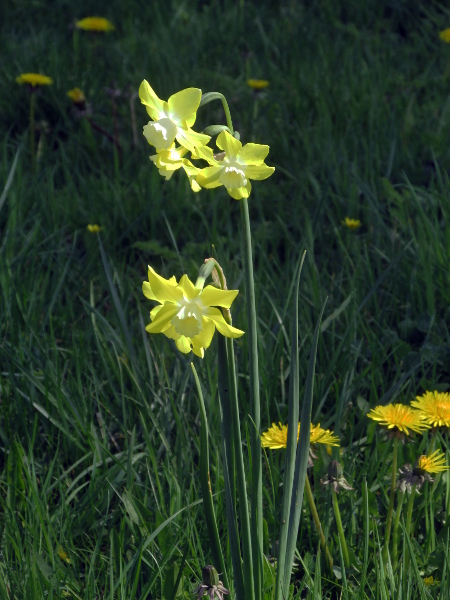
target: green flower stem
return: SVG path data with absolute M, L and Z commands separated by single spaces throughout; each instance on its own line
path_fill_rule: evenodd
M 237 482 L 237 489 L 239 496 L 240 522 L 241 537 L 243 549 L 243 568 L 245 595 L 245 600 L 255 600 L 255 594 L 253 576 L 253 566 L 249 516 L 245 473 L 240 428 L 237 385 L 233 340 L 229 338 L 225 338 L 228 369 L 228 380 L 230 392 L 230 402 L 233 442 L 235 454 Z
M 32 167 L 34 170 L 35 164 L 35 95 L 34 90 L 32 87 L 30 90 L 30 113 L 29 118 L 30 124 L 29 122 L 30 128 L 30 150 Z
M 387 558 L 389 546 L 393 512 L 394 506 L 396 488 L 397 470 L 398 438 L 394 437 L 393 453 L 392 470 L 391 479 L 390 498 L 386 522 L 385 537 L 384 545 L 383 550 L 383 558 L 385 564 L 387 562 Z
M 406 534 L 409 540 L 411 539 L 412 528 L 412 514 L 414 502 L 416 491 L 416 485 L 413 485 L 410 494 L 408 502 L 407 511 L 406 528 Z M 406 555 L 405 562 L 405 572 L 409 566 L 409 554 Z
M 332 488 L 332 495 L 333 507 L 339 536 L 341 544 L 342 551 L 345 568 L 348 569 L 350 566 L 350 561 L 344 532 L 342 524 L 339 506 L 337 497 L 337 493 Z
M 316 529 L 319 534 L 321 546 L 325 554 L 327 564 L 328 564 L 331 574 L 333 574 L 333 560 L 330 554 L 325 538 L 315 503 L 308 477 L 305 477 L 305 488 L 308 501 L 310 509 Z
M 229 584 L 219 537 L 216 519 L 214 510 L 210 480 L 209 459 L 208 425 L 204 401 L 200 382 L 194 364 L 190 363 L 193 372 L 198 394 L 198 400 L 201 423 L 200 446 L 200 478 L 207 531 L 214 565 L 222 575 L 223 582 L 225 587 L 229 589 Z
M 398 549 L 399 529 L 399 525 L 403 502 L 404 500 L 405 492 L 400 490 L 398 493 L 397 509 L 395 515 L 394 523 L 393 528 L 393 565 L 394 571 L 398 564 Z
M 200 107 L 201 107 L 212 101 L 217 99 L 221 100 L 224 110 L 228 127 L 232 136 L 234 132 L 232 122 L 231 115 L 227 101 L 224 95 L 219 92 L 208 92 L 203 95 L 200 103 Z
M 240 202 L 241 211 L 246 291 L 247 325 L 247 330 L 249 354 L 249 375 L 251 408 L 250 415 L 253 422 L 251 429 L 252 486 L 251 507 L 251 530 L 254 572 L 255 578 L 255 592 L 256 598 L 262 597 L 263 545 L 262 479 L 262 463 L 260 438 L 261 434 L 260 409 L 259 373 L 257 339 L 257 324 L 251 236 L 249 213 L 247 199 L 243 198 Z

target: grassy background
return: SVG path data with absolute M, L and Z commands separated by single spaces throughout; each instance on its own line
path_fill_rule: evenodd
M 198 484 L 199 414 L 188 361 L 165 338 L 144 333 L 150 306 L 139 290 L 149 263 L 164 276 L 186 272 L 192 278 L 214 243 L 230 287 L 243 287 L 238 230 L 239 207 L 222 189 L 193 195 L 185 178 L 177 174 L 166 184 L 148 159 L 150 149 L 140 133 L 147 117 L 134 93 L 145 77 L 162 99 L 189 85 L 226 94 L 241 140 L 270 144 L 269 164 L 277 168 L 273 178 L 254 185 L 250 203 L 253 232 L 259 321 L 263 428 L 287 416 L 290 290 L 296 259 L 305 248 L 308 252 L 301 297 L 300 322 L 303 381 L 313 327 L 324 298 L 329 297 L 319 349 L 313 421 L 341 434 L 345 474 L 356 490 L 341 497 L 344 524 L 357 568 L 362 563 L 361 487 L 365 476 L 370 487 L 370 551 L 366 597 L 407 597 L 413 589 L 427 597 L 446 597 L 445 586 L 423 590 L 416 572 L 385 578 L 377 558 L 377 526 L 383 527 L 391 445 L 364 416 L 369 407 L 390 401 L 406 402 L 425 390 L 450 388 L 449 165 L 449 106 L 450 48 L 440 41 L 437 33 L 450 24 L 450 12 L 438 2 L 246 2 L 142 2 L 77 3 L 77 15 L 72 2 L 17 1 L 1 7 L 0 172 L 5 192 L 0 201 L 0 508 L 0 598 L 189 598 L 209 555 Z M 441 479 L 430 504 L 427 494 L 417 499 L 416 555 L 419 572 L 445 578 L 450 490 Z M 299 567 L 293 577 L 297 597 L 340 597 L 342 582 L 320 577 L 316 535 L 306 509 L 298 541 Z M 214 342 L 198 369 L 204 388 L 211 433 L 212 484 L 226 553 L 223 483 L 221 477 L 216 351 Z M 34 174 L 29 157 L 28 93 L 14 78 L 26 71 L 42 72 L 55 80 L 36 97 L 39 160 Z M 282 452 L 267 456 L 265 507 L 272 553 L 277 537 L 283 461 Z M 113 103 L 121 150 L 73 113 L 67 90 L 82 87 L 97 125 L 114 135 Z M 319 486 L 326 458 L 325 452 L 314 466 L 313 486 L 335 559 L 339 563 L 329 496 Z M 99 13 L 117 25 L 114 33 L 95 37 L 73 30 L 74 19 Z M 243 419 L 246 413 L 246 338 L 237 341 Z M 219 102 L 201 109 L 195 129 L 225 121 Z M 413 460 L 427 446 L 425 438 L 403 447 L 401 463 Z M 245 85 L 248 77 L 269 79 L 270 87 L 258 96 Z M 345 584 L 348 596 L 362 594 L 356 570 Z M 235 303 L 234 322 L 245 329 L 242 292 Z M 341 225 L 346 215 L 363 221 L 356 233 Z M 86 231 L 87 223 L 100 223 L 102 254 L 97 236 Z M 133 144 L 132 104 L 135 109 L 139 143 Z M 180 566 L 183 574 L 178 591 L 173 584 Z

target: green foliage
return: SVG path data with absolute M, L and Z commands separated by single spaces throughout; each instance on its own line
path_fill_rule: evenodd
M 148 159 L 151 150 L 140 133 L 147 117 L 134 93 L 144 77 L 163 98 L 188 85 L 225 94 L 242 141 L 270 144 L 269 164 L 277 168 L 271 180 L 255 183 L 249 203 L 254 246 L 262 428 L 286 419 L 291 356 L 289 335 L 296 260 L 306 248 L 299 304 L 300 394 L 303 398 L 314 327 L 325 297 L 329 297 L 318 342 L 312 422 L 334 430 L 341 438 L 343 473 L 354 489 L 338 497 L 352 567 L 343 573 L 330 493 L 320 485 L 330 457 L 320 454 L 309 477 L 334 563 L 345 577 L 331 580 L 306 503 L 302 510 L 290 591 L 294 598 L 446 598 L 448 581 L 450 482 L 445 474 L 415 499 L 412 542 L 401 533 L 396 571 L 381 559 L 392 446 L 364 416 L 370 407 L 391 401 L 406 402 L 427 389 L 450 389 L 450 276 L 449 109 L 450 48 L 439 40 L 438 32 L 448 26 L 450 14 L 443 5 L 403 2 L 252 2 L 224 0 L 108 3 L 104 14 L 117 28 L 103 37 L 72 30 L 74 20 L 98 12 L 98 5 L 87 0 L 75 4 L 60 0 L 56 3 L 16 1 L 2 8 L 0 49 L 3 60 L 0 99 L 0 599 L 190 598 L 211 556 L 201 502 L 199 467 L 201 421 L 189 362 L 164 338 L 145 334 L 150 305 L 139 291 L 149 264 L 167 277 L 185 271 L 193 278 L 214 244 L 230 288 L 242 287 L 242 257 L 237 235 L 239 208 L 223 189 L 193 194 L 186 179 L 176 174 L 165 183 Z M 227 570 L 231 572 L 222 465 L 215 341 L 198 368 L 208 421 L 212 497 Z M 268 451 L 263 461 L 264 545 L 263 597 L 273 598 L 285 453 Z M 14 79 L 27 71 L 42 72 L 55 80 L 35 97 L 36 167 L 33 174 L 29 155 L 28 94 Z M 248 414 L 247 339 L 236 341 L 242 419 Z M 399 466 L 430 448 L 427 435 L 399 448 Z M 220 103 L 212 102 L 199 111 L 198 130 L 208 123 L 225 124 Z M 84 90 L 90 113 L 78 115 L 65 93 L 76 85 Z M 245 85 L 248 77 L 266 78 L 271 85 L 258 95 Z M 247 329 L 242 300 L 238 295 L 232 316 L 237 327 Z M 345 216 L 361 219 L 362 227 L 354 232 L 341 225 Z M 425 588 L 422 577 L 431 575 L 441 583 Z M 88 222 L 103 227 L 99 235 L 87 232 Z M 448 437 L 436 438 L 448 453 Z

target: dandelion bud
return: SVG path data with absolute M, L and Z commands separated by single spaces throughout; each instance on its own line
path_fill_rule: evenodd
M 211 565 L 206 565 L 202 570 L 202 576 L 203 584 L 209 587 L 218 586 L 219 584 L 219 576 L 217 570 Z

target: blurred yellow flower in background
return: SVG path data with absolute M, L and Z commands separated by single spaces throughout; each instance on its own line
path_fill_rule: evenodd
M 248 79 L 247 81 L 247 85 L 252 89 L 256 91 L 258 91 L 264 89 L 270 85 L 270 84 L 268 80 L 256 79 Z
M 288 429 L 287 425 L 277 424 L 273 423 L 271 427 L 261 435 L 261 443 L 262 447 L 267 447 L 273 450 L 277 449 L 286 448 L 287 444 L 287 439 Z M 311 424 L 310 435 L 310 444 L 318 443 L 333 446 L 339 446 L 339 438 L 333 434 L 330 430 L 325 430 L 320 427 L 320 424 L 316 425 Z M 300 422 L 298 425 L 297 441 L 298 441 L 300 432 Z
M 102 229 L 99 225 L 95 224 L 88 224 L 87 226 L 87 230 L 91 233 L 97 233 L 101 231 Z
M 76 104 L 81 104 L 85 103 L 86 99 L 84 94 L 82 90 L 81 89 L 76 87 L 67 92 L 67 96 Z
M 113 31 L 115 28 L 111 22 L 105 18 L 101 17 L 87 17 L 80 20 L 76 21 L 75 26 L 79 29 L 87 31 L 102 32 L 106 32 Z
M 33 87 L 47 85 L 51 85 L 54 81 L 49 77 L 41 74 L 33 73 L 24 73 L 16 78 L 16 82 L 20 84 L 27 84 Z
M 446 43 L 450 43 L 450 28 L 447 28 L 445 29 L 439 33 L 439 38 Z
M 428 424 L 434 427 L 441 426 L 450 427 L 450 392 L 443 393 L 436 391 L 431 392 L 427 391 L 423 396 L 419 396 L 411 402 L 411 406 L 419 412 Z
M 348 229 L 353 230 L 358 229 L 361 225 L 361 221 L 357 219 L 353 219 L 348 217 L 344 217 L 346 218 L 342 221 L 342 224 L 346 226 Z

